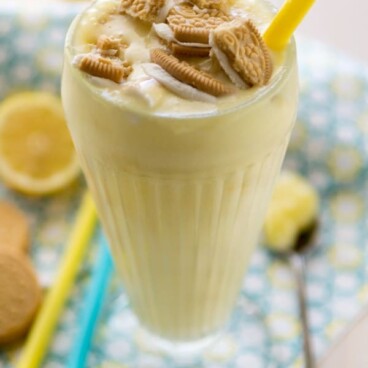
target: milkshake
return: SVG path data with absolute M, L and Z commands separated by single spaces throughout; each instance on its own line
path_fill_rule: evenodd
M 111 247 L 113 257 L 133 309 L 143 327 L 155 336 L 173 343 L 190 343 L 215 334 L 225 326 L 230 316 L 257 241 L 275 180 L 279 172 L 295 119 L 298 93 L 294 43 L 283 52 L 273 53 L 265 48 L 260 35 L 273 17 L 272 8 L 265 2 L 252 0 L 179 2 L 147 0 L 105 0 L 96 2 L 73 22 L 67 37 L 62 87 L 62 97 L 69 128 L 83 169 Z

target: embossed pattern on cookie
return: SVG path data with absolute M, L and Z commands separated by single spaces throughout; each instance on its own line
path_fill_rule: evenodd
M 82 56 L 78 63 L 78 67 L 83 71 L 93 76 L 108 79 L 117 83 L 120 83 L 124 78 L 128 77 L 132 70 L 132 67 L 125 62 L 115 60 L 101 56 L 92 54 L 87 54 Z
M 205 9 L 215 9 L 222 10 L 222 11 L 226 10 L 228 6 L 228 2 L 225 0 L 191 0 L 192 3 L 196 5 L 200 8 Z
M 121 0 L 121 11 L 123 14 L 127 14 L 135 18 L 137 18 L 143 21 L 152 23 L 156 21 L 159 16 L 160 11 L 163 7 L 165 3 L 165 0 Z
M 210 31 L 215 29 L 222 24 L 231 20 L 230 16 L 218 9 L 201 9 L 190 4 L 185 3 L 173 7 L 170 11 L 167 18 L 167 22 L 172 29 L 175 37 L 178 41 L 187 42 L 195 42 L 208 44 Z
M 216 79 L 210 75 L 196 69 L 187 63 L 179 61 L 176 57 L 170 55 L 165 51 L 161 49 L 153 49 L 151 52 L 151 61 L 159 65 L 168 73 L 178 80 L 194 87 L 201 91 L 205 92 L 214 96 L 220 96 L 230 94 L 234 92 L 234 88 L 231 87 Z
M 258 30 L 250 20 L 236 20 L 220 26 L 211 34 L 211 45 L 218 59 L 224 70 L 235 83 L 238 84 L 231 75 L 231 71 L 227 70 L 229 66 L 237 73 L 244 82 L 250 86 L 261 86 L 267 84 L 272 74 L 272 61 L 270 53 Z M 228 60 L 223 60 L 225 56 Z

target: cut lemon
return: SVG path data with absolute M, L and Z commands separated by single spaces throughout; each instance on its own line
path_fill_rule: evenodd
M 79 167 L 72 141 L 67 128 L 60 99 L 52 94 L 44 92 L 21 92 L 13 95 L 4 100 L 0 105 L 0 176 L 8 186 L 27 194 L 40 195 L 56 192 L 71 183 L 78 176 Z

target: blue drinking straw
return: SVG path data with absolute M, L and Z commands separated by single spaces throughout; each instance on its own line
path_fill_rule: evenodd
M 70 356 L 67 367 L 70 368 L 81 368 L 85 367 L 86 360 L 90 347 L 91 342 L 104 300 L 107 287 L 113 268 L 112 260 L 109 252 L 107 243 L 104 236 L 100 236 L 98 257 L 93 269 L 93 274 L 88 292 L 83 304 L 82 315 L 82 319 L 79 330 L 74 341 L 73 350 Z

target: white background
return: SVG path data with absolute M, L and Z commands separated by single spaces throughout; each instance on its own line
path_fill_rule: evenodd
M 297 34 L 313 38 L 329 44 L 339 49 L 344 51 L 353 57 L 362 61 L 368 66 L 368 0 L 315 0 L 315 3 L 300 27 Z M 270 1 L 279 7 L 283 0 L 272 0 Z

